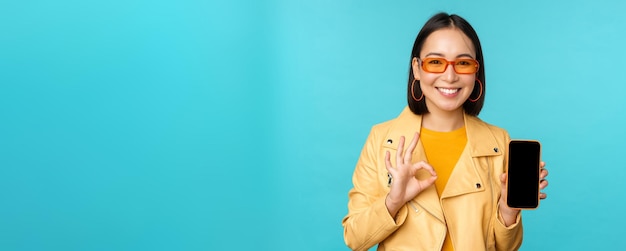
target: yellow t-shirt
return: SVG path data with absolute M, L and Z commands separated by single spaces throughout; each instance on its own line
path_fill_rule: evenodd
M 422 142 L 428 162 L 434 169 L 437 175 L 437 179 L 435 182 L 436 189 L 440 197 L 456 164 L 467 143 L 467 137 L 465 127 L 460 128 L 456 130 L 448 132 L 442 132 L 434 131 L 421 127 L 420 139 Z M 450 251 L 454 250 L 448 233 L 447 232 L 442 250 L 446 251 Z

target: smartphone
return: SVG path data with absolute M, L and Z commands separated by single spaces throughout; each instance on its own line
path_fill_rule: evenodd
M 511 140 L 509 144 L 507 179 L 507 205 L 512 208 L 523 209 L 536 209 L 539 205 L 539 186 L 541 150 L 541 146 L 539 142 L 535 140 Z

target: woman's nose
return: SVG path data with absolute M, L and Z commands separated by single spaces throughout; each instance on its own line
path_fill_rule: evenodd
M 448 64 L 446 67 L 446 69 L 443 74 L 444 80 L 448 81 L 449 82 L 454 82 L 458 76 L 454 69 L 454 67 L 452 64 Z

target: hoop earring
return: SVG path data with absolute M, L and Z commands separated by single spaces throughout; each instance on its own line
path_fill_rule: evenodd
M 424 95 L 422 91 L 420 98 L 418 100 L 415 96 L 414 85 L 417 80 L 418 79 L 414 79 L 411 86 L 411 94 L 414 101 L 419 102 L 423 99 Z
M 478 83 L 480 87 L 480 91 L 478 97 L 474 99 L 470 98 L 469 99 L 470 102 L 474 102 L 478 101 L 481 97 L 483 92 L 483 87 L 482 82 L 478 79 L 475 80 L 478 82 Z

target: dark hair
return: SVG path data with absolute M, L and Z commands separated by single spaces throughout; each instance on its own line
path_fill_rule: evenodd
M 463 32 L 473 43 L 476 54 L 476 59 L 479 63 L 480 67 L 476 78 L 482 82 L 482 95 L 475 103 L 468 100 L 481 94 L 480 86 L 475 85 L 469 99 L 464 102 L 463 107 L 466 114 L 477 116 L 483 107 L 486 92 L 485 69 L 481 45 L 477 34 L 473 28 L 466 20 L 459 16 L 454 14 L 450 15 L 442 12 L 435 15 L 428 20 L 416 37 L 413 47 L 409 64 L 408 90 L 407 95 L 408 101 L 408 105 L 411 111 L 416 114 L 424 114 L 428 112 L 425 100 L 415 101 L 413 97 L 419 97 L 422 95 L 418 79 L 415 84 L 415 90 L 413 90 L 412 85 L 414 78 L 412 63 L 413 58 L 420 58 L 420 52 L 427 37 L 434 32 L 446 28 L 456 28 Z

